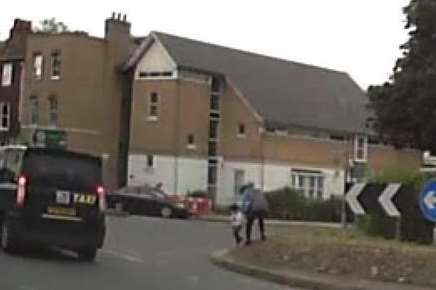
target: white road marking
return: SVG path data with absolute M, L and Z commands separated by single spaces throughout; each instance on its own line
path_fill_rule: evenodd
M 131 255 L 118 252 L 110 250 L 103 250 L 100 252 L 104 253 L 126 260 L 130 262 L 142 263 L 144 262 L 141 258 L 137 257 Z

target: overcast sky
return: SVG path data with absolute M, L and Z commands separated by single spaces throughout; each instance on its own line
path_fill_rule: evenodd
M 73 30 L 83 30 L 97 36 L 102 36 L 104 31 L 104 20 L 114 11 L 126 13 L 132 24 L 133 35 L 146 35 L 151 29 L 245 50 L 348 72 L 362 88 L 386 81 L 397 58 L 401 54 L 398 46 L 407 40 L 407 32 L 403 29 L 405 19 L 401 10 L 409 0 L 238 0 L 202 0 L 157 0 L 153 1 L 115 0 L 94 1 L 90 0 L 59 1 L 40 0 L 36 1 L 6 1 L 0 11 L 0 39 L 6 39 L 14 18 L 28 19 L 36 23 L 45 18 L 54 17 L 64 22 Z

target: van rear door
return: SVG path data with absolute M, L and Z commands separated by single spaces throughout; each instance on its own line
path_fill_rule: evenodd
M 99 195 L 98 193 L 101 189 L 102 178 L 101 173 L 101 160 L 92 156 L 65 151 L 56 151 L 45 149 L 29 149 L 24 153 L 20 177 L 25 177 L 25 187 L 26 191 L 25 204 L 25 214 L 30 218 L 35 218 L 40 217 L 46 219 L 70 221 L 75 221 L 79 222 L 83 221 L 88 222 L 96 219 L 99 213 Z

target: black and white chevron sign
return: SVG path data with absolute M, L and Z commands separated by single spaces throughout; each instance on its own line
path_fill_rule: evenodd
M 345 199 L 351 210 L 355 215 L 365 215 L 369 211 L 383 211 L 388 216 L 398 218 L 402 216 L 402 215 L 395 201 L 396 194 L 399 192 L 402 186 L 400 183 L 390 183 L 384 186 L 364 183 L 355 183 L 345 195 Z

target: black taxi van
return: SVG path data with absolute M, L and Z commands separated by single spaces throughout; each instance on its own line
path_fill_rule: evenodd
M 105 217 L 104 212 L 106 205 L 105 190 L 102 184 L 102 168 L 101 159 L 90 155 L 65 150 L 19 146 L 0 147 L 0 199 L 1 247 L 8 252 L 14 252 L 27 245 L 45 245 L 62 247 L 77 252 L 79 259 L 90 261 L 94 261 L 98 249 L 102 247 L 105 235 Z

